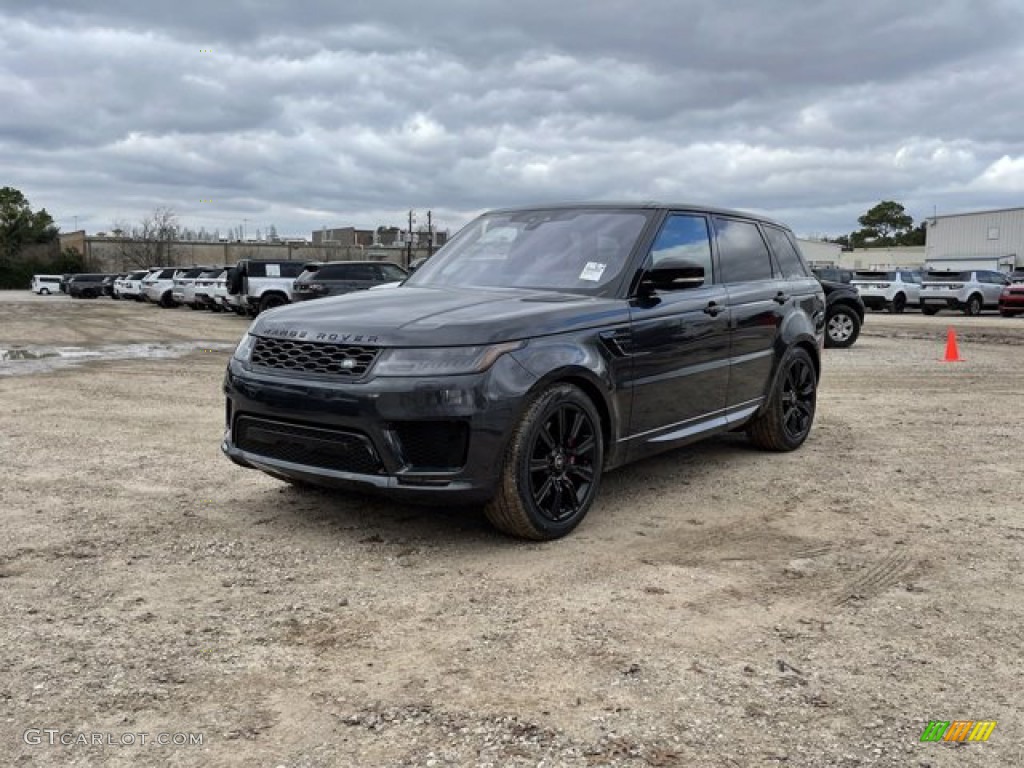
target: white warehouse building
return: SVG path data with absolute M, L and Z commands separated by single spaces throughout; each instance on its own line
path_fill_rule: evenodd
M 934 216 L 927 220 L 925 259 L 927 268 L 956 270 L 975 269 L 1010 271 L 1016 268 L 1024 268 L 1024 207 Z

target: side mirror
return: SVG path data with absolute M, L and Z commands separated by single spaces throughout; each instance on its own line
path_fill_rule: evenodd
M 672 291 L 688 289 L 699 287 L 705 284 L 705 270 L 703 266 L 683 258 L 669 258 L 663 260 L 653 268 L 646 271 L 641 280 L 640 285 L 641 293 L 651 293 L 657 291 Z

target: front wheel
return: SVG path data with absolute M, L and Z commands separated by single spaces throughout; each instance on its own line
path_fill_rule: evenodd
M 39 290 L 39 294 L 42 295 L 49 295 L 50 293 L 49 289 L 45 287 L 44 287 Z
M 513 435 L 506 454 L 496 495 L 486 506 L 485 513 L 493 525 L 504 533 L 533 540 L 552 540 L 566 535 L 582 521 L 597 495 L 603 467 L 603 442 L 600 419 L 591 400 L 576 386 L 564 383 L 551 386 L 535 398 L 527 409 Z
M 902 294 L 898 294 L 893 299 L 889 306 L 890 313 L 897 314 L 901 314 L 905 311 L 906 305 L 906 297 Z
M 817 373 L 809 354 L 802 348 L 793 348 L 788 352 L 781 365 L 772 391 L 767 401 L 747 429 L 750 440 L 759 448 L 777 451 L 792 451 L 804 443 L 811 429 L 816 409 Z
M 968 300 L 964 308 L 964 313 L 969 316 L 980 316 L 982 309 L 982 300 L 980 296 L 976 295 L 972 295 Z
M 834 307 L 828 315 L 826 326 L 825 346 L 833 348 L 847 348 L 853 345 L 858 338 L 861 326 L 860 318 L 854 310 L 847 306 L 840 305 Z

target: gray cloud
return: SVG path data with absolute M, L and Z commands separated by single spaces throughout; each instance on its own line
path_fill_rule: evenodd
M 902 200 L 917 218 L 939 211 L 1017 204 L 1024 184 L 1023 87 L 1017 75 L 1024 63 L 1023 8 L 1014 1 L 933 0 L 929 3 L 847 2 L 682 2 L 678 0 L 492 3 L 457 0 L 431 4 L 380 0 L 369 2 L 284 4 L 264 2 L 146 4 L 101 0 L 89 3 L 43 0 L 0 15 L 0 162 L 5 178 L 59 218 L 76 216 L 94 231 L 168 205 L 188 224 L 227 228 L 247 219 L 299 235 L 324 225 L 400 223 L 407 208 L 434 208 L 440 225 L 455 226 L 487 207 L 558 199 L 680 199 L 767 211 L 803 232 L 838 233 L 854 228 L 856 216 L 882 198 Z

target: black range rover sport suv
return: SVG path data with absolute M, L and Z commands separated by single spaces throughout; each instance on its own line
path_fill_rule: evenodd
M 492 524 L 506 533 L 533 539 L 557 539 L 579 524 L 596 499 L 603 471 L 724 431 L 745 429 L 754 444 L 770 450 L 794 450 L 806 440 L 814 418 L 825 317 L 823 289 L 807 268 L 789 229 L 750 214 L 685 205 L 637 204 L 577 204 L 492 211 L 474 220 L 401 285 L 274 309 L 257 317 L 232 355 L 225 378 L 227 424 L 222 450 L 236 463 L 294 483 L 384 492 L 404 501 L 482 504 Z

